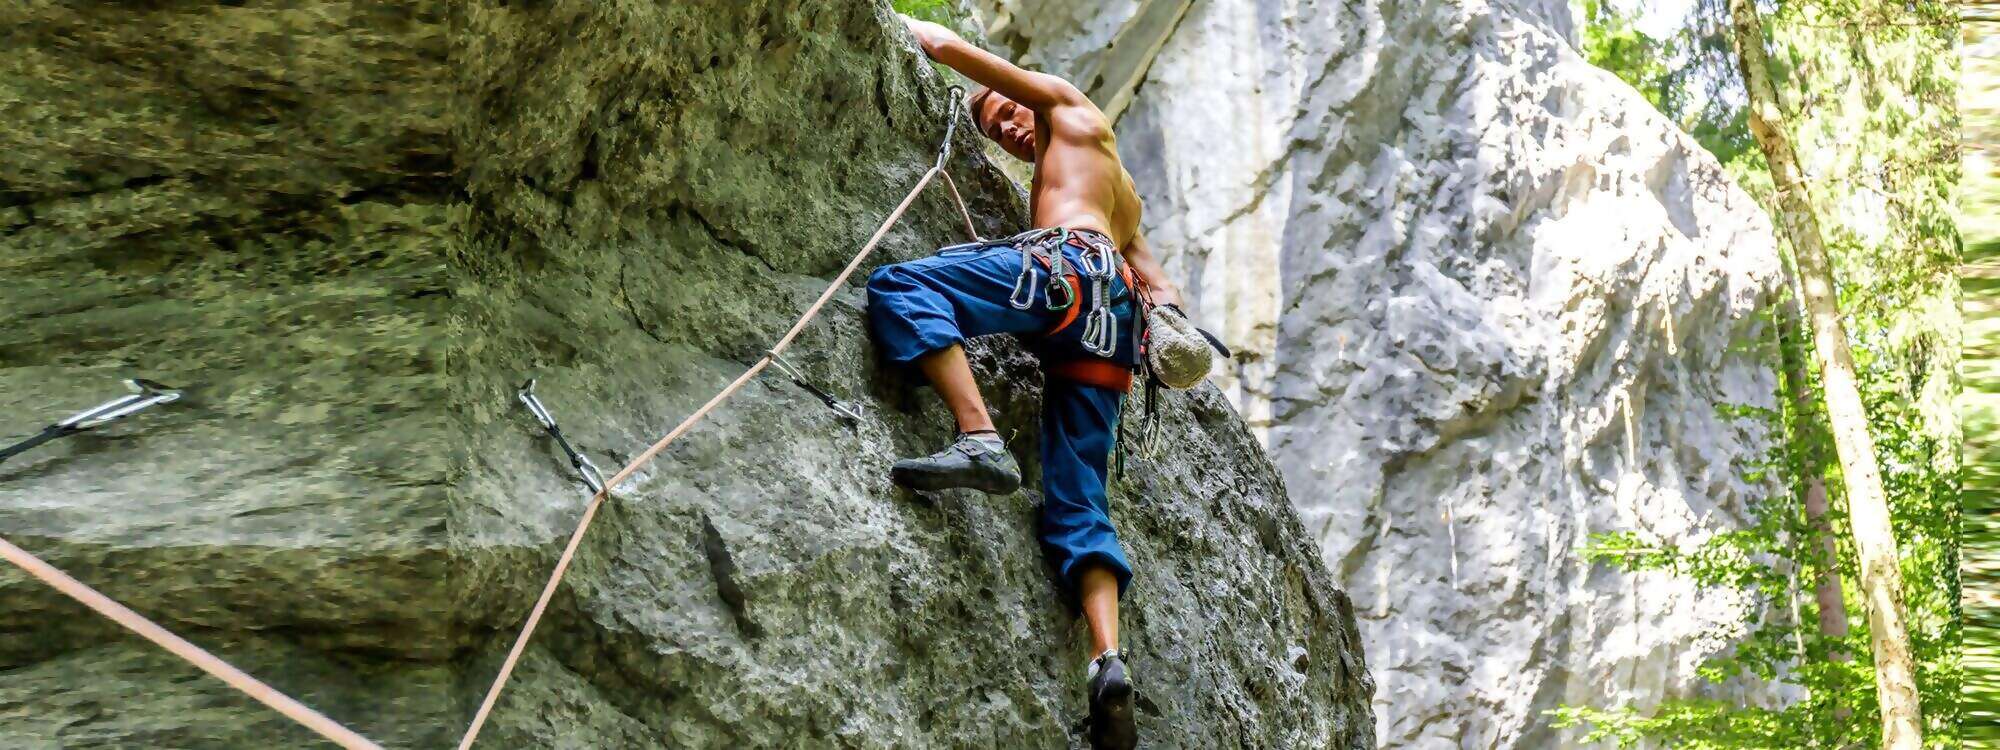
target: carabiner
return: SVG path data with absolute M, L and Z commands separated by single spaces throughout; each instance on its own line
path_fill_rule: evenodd
M 1077 303 L 1078 290 L 1071 286 L 1067 277 L 1052 274 L 1049 278 L 1046 294 L 1048 310 L 1058 312 L 1065 311 Z
M 1023 267 L 1018 277 L 1012 294 L 1009 299 L 1009 305 L 1018 310 L 1027 310 L 1032 307 L 1035 287 L 1039 280 L 1039 271 L 1034 265 L 1033 260 L 1024 253 Z
M 984 241 L 974 241 L 976 242 L 963 243 L 945 246 L 937 250 L 933 255 L 940 256 L 976 252 L 984 249 L 992 244 Z
M 1082 253 L 1082 267 L 1085 274 L 1094 278 L 1111 278 L 1115 267 L 1115 263 L 1110 252 L 1099 246 L 1094 246 Z
M 1096 306 L 1089 314 L 1082 342 L 1084 349 L 1092 354 L 1102 357 L 1111 357 L 1115 352 L 1118 323 L 1116 318 L 1108 306 Z

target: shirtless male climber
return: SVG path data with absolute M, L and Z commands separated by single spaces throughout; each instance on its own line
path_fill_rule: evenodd
M 1088 667 L 1087 688 L 1094 739 L 1101 748 L 1134 746 L 1133 686 L 1117 649 L 1118 600 L 1133 576 L 1108 515 L 1108 464 L 1124 394 L 1130 389 L 1139 355 L 1134 326 L 1137 311 L 1131 273 L 1158 304 L 1179 306 L 1179 294 L 1139 233 L 1141 206 L 1130 178 L 1120 163 L 1110 122 L 1076 87 L 1058 77 L 1024 70 L 965 41 L 945 26 L 903 18 L 928 55 L 981 85 L 966 101 L 979 130 L 1008 153 L 1035 165 L 1031 193 L 1033 230 L 1006 240 L 947 248 L 936 256 L 876 269 L 868 283 L 870 330 L 890 361 L 916 364 L 957 419 L 958 434 L 952 445 L 933 455 L 900 461 L 891 469 L 894 482 L 921 491 L 969 487 L 994 494 L 1013 493 L 1021 483 L 1018 466 L 994 428 L 960 342 L 970 337 L 1016 333 L 1041 359 L 1046 374 L 1040 444 L 1044 502 L 1039 532 L 1044 549 L 1088 619 L 1095 656 Z

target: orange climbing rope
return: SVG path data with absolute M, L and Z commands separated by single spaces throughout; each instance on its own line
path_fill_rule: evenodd
M 0 556 L 64 594 L 165 649 L 249 696 L 291 718 L 347 750 L 382 750 L 376 744 L 262 682 L 75 579 L 31 554 L 0 538 Z
M 788 348 L 874 250 L 935 177 L 944 173 L 953 197 L 970 232 L 973 227 L 969 212 L 944 168 L 950 154 L 961 91 L 953 86 L 949 95 L 947 132 L 935 165 L 926 172 L 847 265 L 793 325 L 758 361 L 605 483 L 605 487 L 591 497 L 552 572 L 459 745 L 459 750 L 468 750 L 476 740 L 553 597 L 599 507 L 608 496 L 609 492 L 654 458 L 765 369 Z
M 651 460 L 770 365 L 797 338 L 881 242 L 934 178 L 944 175 L 953 200 L 975 241 L 979 239 L 967 208 L 945 168 L 956 128 L 958 107 L 963 97 L 962 88 L 950 87 L 946 135 L 936 161 L 854 257 L 812 305 L 762 358 L 618 473 L 591 498 L 556 565 L 458 747 L 463 750 L 474 743 L 567 570 L 595 514 L 611 490 Z M 0 557 L 68 596 L 347 750 L 383 750 L 380 746 L 186 640 L 7 541 L 0 538 Z

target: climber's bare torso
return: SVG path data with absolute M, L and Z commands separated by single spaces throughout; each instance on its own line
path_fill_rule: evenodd
M 1123 248 L 1137 235 L 1142 208 L 1131 179 L 1118 158 L 1115 136 L 1106 117 L 1086 100 L 1034 114 L 1033 149 L 1035 169 L 1031 186 L 1032 220 L 1036 228 L 1053 227 L 1095 230 L 1106 235 Z M 1013 117 L 1017 103 L 994 96 L 982 103 L 996 112 L 977 119 L 988 128 Z

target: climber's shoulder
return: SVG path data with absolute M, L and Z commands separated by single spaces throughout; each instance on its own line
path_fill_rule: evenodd
M 1108 118 L 1098 107 L 1087 98 L 1078 93 L 1075 100 L 1050 109 L 1043 113 L 1058 137 L 1074 140 L 1108 141 L 1113 138 L 1112 126 Z

